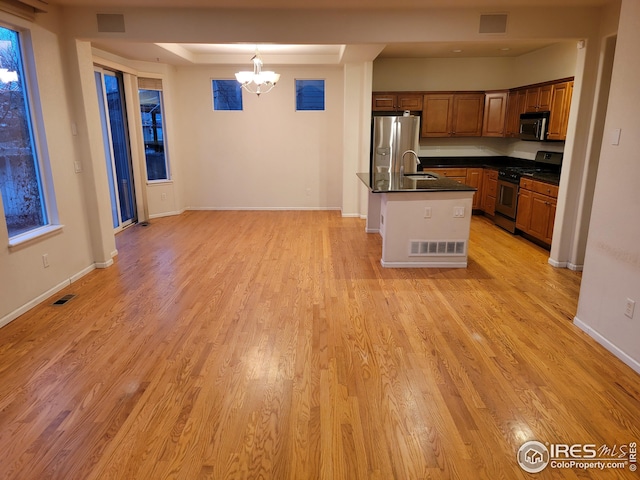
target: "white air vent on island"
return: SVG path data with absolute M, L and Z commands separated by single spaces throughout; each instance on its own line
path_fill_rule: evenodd
M 410 240 L 410 256 L 462 256 L 466 255 L 466 241 L 462 240 L 454 240 L 452 241 L 444 240 L 422 241 L 414 240 Z

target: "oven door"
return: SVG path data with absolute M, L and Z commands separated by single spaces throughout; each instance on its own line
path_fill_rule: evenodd
M 502 180 L 498 180 L 497 185 L 497 194 L 495 211 L 514 221 L 516 218 L 517 206 L 518 184 Z

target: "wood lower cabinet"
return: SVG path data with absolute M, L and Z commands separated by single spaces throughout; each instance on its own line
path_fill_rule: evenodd
M 547 244 L 551 244 L 557 203 L 558 190 L 557 186 L 534 180 L 525 179 L 521 179 L 520 185 L 516 223 L 516 228 Z
M 483 182 L 483 168 L 466 168 L 456 167 L 434 168 L 424 167 L 424 170 L 438 174 L 463 184 L 471 186 L 477 189 L 474 195 L 472 203 L 472 208 L 475 210 L 481 209 Z
M 504 137 L 507 112 L 508 92 L 504 91 L 502 92 L 491 92 L 485 94 L 484 113 L 482 127 L 482 137 Z
M 473 197 L 472 206 L 473 210 L 477 210 L 481 208 L 482 198 L 482 190 L 483 168 L 467 168 L 466 176 L 464 184 L 471 186 L 477 189 L 477 190 Z
M 481 208 L 484 213 L 491 216 L 495 216 L 495 210 L 497 190 L 498 171 L 490 169 L 483 169 L 482 193 Z
M 421 133 L 423 137 L 439 138 L 448 137 L 470 137 L 482 135 L 482 125 L 484 106 L 484 93 L 435 93 L 424 95 L 423 99 L 422 122 Z

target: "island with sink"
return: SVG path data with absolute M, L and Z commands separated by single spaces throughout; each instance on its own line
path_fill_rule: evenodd
M 468 251 L 468 244 L 472 211 L 472 201 L 476 188 L 465 185 L 435 173 L 426 171 L 406 173 L 402 172 L 383 172 L 357 173 L 358 177 L 368 189 L 368 211 L 366 229 L 367 233 L 379 233 L 382 238 L 382 250 L 381 263 L 382 267 L 445 268 L 463 268 L 467 267 Z

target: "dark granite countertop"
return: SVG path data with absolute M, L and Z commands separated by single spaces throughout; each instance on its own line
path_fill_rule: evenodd
M 419 157 L 420 161 L 418 168 L 419 171 L 427 171 L 431 168 L 449 168 L 453 167 L 464 168 L 479 168 L 498 169 L 502 167 L 520 167 L 531 168 L 534 164 L 533 160 L 504 156 L 470 156 L 466 157 Z M 555 185 L 559 184 L 560 175 L 551 173 L 535 173 L 534 175 L 527 177 Z
M 407 175 L 401 176 L 397 174 L 381 173 L 376 174 L 372 184 L 369 173 L 357 173 L 358 178 L 374 193 L 411 192 L 434 192 L 457 191 L 476 191 L 477 189 L 473 187 L 459 183 L 456 181 L 436 174 L 432 174 L 432 178 L 419 178 L 421 175 Z

